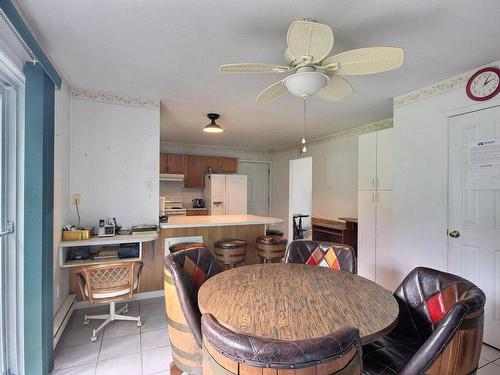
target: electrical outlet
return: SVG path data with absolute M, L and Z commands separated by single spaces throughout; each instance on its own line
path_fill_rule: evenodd
M 72 198 L 72 203 L 74 204 L 78 204 L 79 206 L 81 197 L 80 193 L 73 193 Z

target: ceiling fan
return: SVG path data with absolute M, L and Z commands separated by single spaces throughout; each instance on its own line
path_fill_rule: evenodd
M 222 72 L 247 73 L 294 73 L 271 85 L 258 95 L 256 99 L 257 102 L 270 102 L 280 97 L 288 91 L 294 95 L 304 98 L 315 95 L 322 99 L 329 101 L 338 101 L 353 94 L 352 86 L 345 79 L 339 76 L 372 74 L 397 69 L 402 65 L 404 58 L 404 52 L 402 48 L 396 47 L 374 47 L 357 49 L 341 53 L 327 58 L 334 45 L 334 36 L 332 30 L 328 25 L 319 23 L 311 19 L 305 19 L 292 22 L 287 33 L 287 48 L 284 53 L 284 57 L 288 65 L 283 65 L 260 63 L 242 63 L 221 65 L 219 69 Z

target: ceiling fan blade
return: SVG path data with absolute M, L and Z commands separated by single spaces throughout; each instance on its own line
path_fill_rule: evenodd
M 256 100 L 258 103 L 269 102 L 270 102 L 276 99 L 284 94 L 288 91 L 284 85 L 283 84 L 283 80 L 281 80 L 268 87 L 257 96 Z
M 330 78 L 329 83 L 315 95 L 324 100 L 331 101 L 337 101 L 345 98 L 353 94 L 353 89 L 351 85 L 346 80 L 341 77 L 335 75 L 331 75 Z
M 235 64 L 225 64 L 220 66 L 219 69 L 220 72 L 248 73 L 281 73 L 289 71 L 291 69 L 287 66 L 273 64 L 261 63 L 237 63 Z
M 322 66 L 327 69 L 330 64 L 335 70 L 338 62 L 339 66 L 335 73 L 341 75 L 360 75 L 377 73 L 396 69 L 400 67 L 404 60 L 404 49 L 397 47 L 371 47 L 352 50 L 333 56 L 323 61 Z
M 287 43 L 292 54 L 300 61 L 311 59 L 311 63 L 316 63 L 321 61 L 328 55 L 332 48 L 334 43 L 334 36 L 331 28 L 327 25 L 315 22 L 305 21 L 294 21 L 290 26 L 287 33 Z

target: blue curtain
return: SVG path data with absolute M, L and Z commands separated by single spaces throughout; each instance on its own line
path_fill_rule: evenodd
M 25 78 L 25 125 L 24 222 L 24 324 L 25 336 L 24 340 L 25 374 L 48 374 L 53 365 L 53 289 L 53 210 L 54 154 L 54 84 L 43 68 L 38 64 L 26 63 L 24 68 Z

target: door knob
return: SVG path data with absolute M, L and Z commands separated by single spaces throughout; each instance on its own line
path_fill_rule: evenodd
M 456 238 L 460 237 L 460 232 L 455 230 L 449 232 L 449 236 L 452 238 Z

